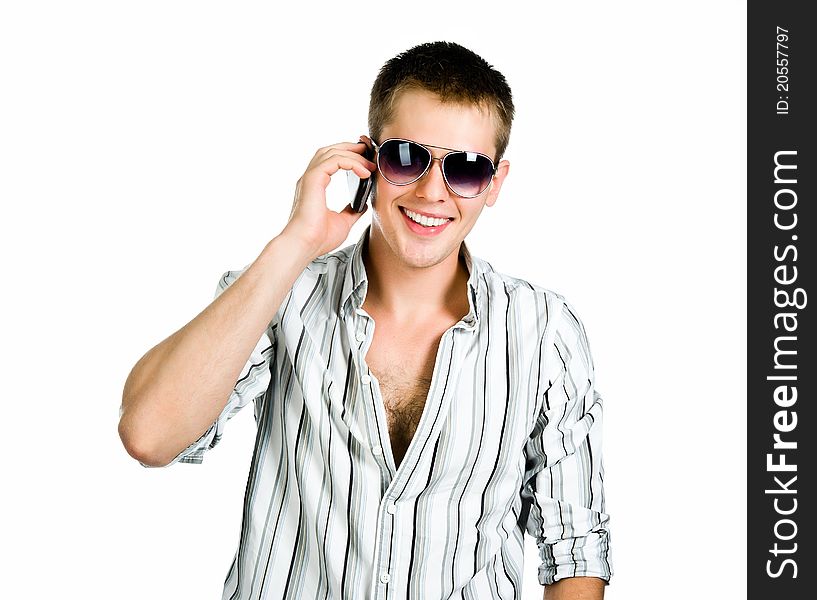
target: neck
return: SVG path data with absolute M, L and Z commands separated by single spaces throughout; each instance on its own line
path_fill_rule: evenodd
M 371 314 L 375 313 L 392 321 L 415 324 L 419 322 L 441 318 L 448 319 L 459 319 L 468 313 L 469 308 L 467 292 L 468 270 L 464 260 L 459 255 L 459 251 L 453 252 L 439 263 L 425 267 L 415 267 L 396 260 L 385 240 L 371 230 L 363 248 L 363 258 L 368 280 L 368 287 L 364 304 L 365 309 Z

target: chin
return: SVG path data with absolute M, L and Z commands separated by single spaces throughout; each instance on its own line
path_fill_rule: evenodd
M 372 219 L 372 227 L 377 229 L 377 234 L 383 238 L 397 260 L 407 266 L 415 268 L 425 268 L 433 266 L 445 260 L 453 252 L 457 252 L 462 240 L 452 240 L 456 233 L 452 230 L 443 232 L 439 237 L 431 238 L 425 240 L 412 234 L 405 226 L 402 221 L 402 213 L 395 207 L 398 221 L 384 220 L 376 211 Z
M 454 250 L 447 245 L 443 246 L 439 244 L 435 244 L 433 248 L 427 245 L 423 248 L 411 247 L 403 247 L 398 258 L 406 265 L 416 268 L 426 268 L 434 266 L 444 261 Z M 407 245 L 412 247 L 412 244 Z

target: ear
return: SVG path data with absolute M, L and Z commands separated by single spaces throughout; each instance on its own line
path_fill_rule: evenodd
M 492 180 L 485 203 L 486 206 L 493 206 L 496 201 L 505 178 L 508 175 L 510 164 L 508 160 L 501 160 L 497 168 L 497 171 Z

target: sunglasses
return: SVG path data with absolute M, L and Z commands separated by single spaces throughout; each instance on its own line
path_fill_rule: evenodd
M 487 190 L 496 172 L 496 168 L 491 158 L 484 154 L 418 143 L 413 141 L 399 138 L 390 138 L 378 144 L 372 140 L 377 156 L 376 163 L 379 171 L 386 181 L 394 185 L 403 186 L 416 182 L 428 172 L 433 161 L 440 161 L 442 172 L 446 185 L 454 194 L 466 198 L 477 197 Z M 434 158 L 429 147 L 450 151 L 441 158 Z

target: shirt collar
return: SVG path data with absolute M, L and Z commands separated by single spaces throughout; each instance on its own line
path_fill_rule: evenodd
M 363 259 L 363 251 L 367 246 L 371 225 L 368 225 L 352 249 L 350 257 L 346 264 L 339 308 L 339 313 L 344 320 L 352 310 L 356 311 L 362 306 L 368 287 L 368 280 Z M 459 254 L 463 259 L 469 274 L 467 283 L 468 290 L 469 313 L 462 319 L 468 326 L 473 326 L 479 323 L 480 313 L 481 288 L 479 278 L 485 269 L 480 259 L 472 255 L 464 240 L 460 247 Z

